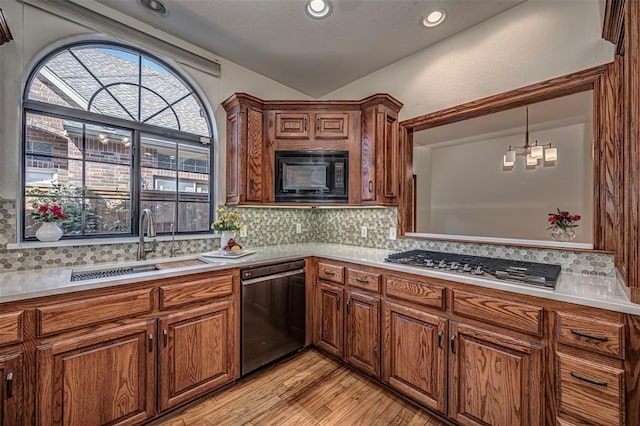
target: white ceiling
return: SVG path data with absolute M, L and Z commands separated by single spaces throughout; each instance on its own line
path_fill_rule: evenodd
M 161 17 L 143 9 L 138 0 L 97 0 L 101 3 L 215 53 L 220 56 L 316 98 L 328 93 L 372 72 L 412 54 L 519 4 L 526 0 L 333 0 L 333 12 L 326 20 L 314 20 L 307 17 L 304 11 L 305 0 L 161 0 L 170 12 L 167 17 Z M 425 29 L 419 24 L 422 16 L 436 8 L 443 8 L 449 13 L 445 22 L 436 28 Z
M 473 142 L 517 134 L 522 134 L 524 143 L 526 108 L 521 107 L 504 111 L 417 132 L 413 136 L 414 146 L 425 146 L 434 147 Z M 581 123 L 591 122 L 593 118 L 593 91 L 582 92 L 529 105 L 529 131 L 539 131 Z

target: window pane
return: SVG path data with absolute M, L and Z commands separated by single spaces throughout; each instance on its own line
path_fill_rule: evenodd
M 210 132 L 205 117 L 205 113 L 193 95 L 192 95 L 175 104 L 174 108 L 179 120 L 181 130 L 187 132 L 199 135 L 209 136 Z
M 147 167 L 160 168 L 174 170 L 177 168 L 176 158 L 177 152 L 177 141 L 146 134 L 141 136 L 142 150 L 142 156 L 141 160 L 142 166 Z
M 148 208 L 154 213 L 154 223 L 156 228 L 156 232 L 160 233 L 163 232 L 170 232 L 170 225 L 175 223 L 176 211 L 176 203 L 168 201 L 141 201 L 141 210 Z
M 104 196 L 121 198 L 124 197 L 129 197 L 131 181 L 130 170 L 130 166 L 125 166 L 93 162 L 86 162 L 86 171 L 85 184 L 87 191 L 87 196 Z
M 123 106 L 119 105 L 115 97 L 103 88 L 94 98 L 90 107 L 90 111 L 96 113 L 103 115 L 111 116 L 128 120 L 136 120 L 135 116 L 123 108 Z
M 133 135 L 130 130 L 112 128 L 93 125 L 86 125 L 85 160 L 97 161 L 107 163 L 114 163 L 127 165 L 131 165 L 131 150 Z
M 144 121 L 147 124 L 154 125 L 162 127 L 180 130 L 178 122 L 174 112 L 172 109 L 168 109 Z
M 131 212 L 129 199 L 116 199 L 101 198 L 97 199 L 89 199 L 86 203 L 86 214 L 90 219 L 87 224 L 87 228 L 85 232 L 88 234 L 127 234 L 131 232 Z
M 25 197 L 25 237 L 35 237 L 35 233 L 40 226 L 38 222 L 33 221 L 30 214 L 37 206 L 45 204 L 50 205 L 59 205 L 66 216 L 64 220 L 57 222 L 63 231 L 63 235 L 80 235 L 82 232 L 82 227 L 83 207 L 81 198 L 74 198 L 63 196 L 58 196 L 62 192 L 55 191 L 52 193 L 58 195 L 45 194 L 38 196 L 29 196 Z
M 139 93 L 139 86 L 130 84 L 117 84 L 108 87 L 109 92 L 133 118 L 133 120 L 139 121 L 138 103 Z
M 209 203 L 185 202 L 181 202 L 179 205 L 179 219 L 178 232 L 188 232 L 205 231 L 209 229 Z
M 188 194 L 208 194 L 209 184 L 209 176 L 200 174 L 191 173 L 179 172 L 179 179 L 178 186 L 181 197 Z M 207 199 L 205 196 L 205 200 Z
M 26 116 L 26 133 L 25 150 L 26 154 L 46 155 L 50 155 L 58 157 L 82 159 L 82 123 L 44 115 L 28 113 Z
M 90 72 L 97 77 L 101 84 L 105 86 L 115 83 L 127 82 L 133 84 L 138 84 L 139 72 L 139 55 L 124 50 L 113 48 L 86 46 L 77 48 L 73 48 L 72 51 L 75 55 Z
M 146 123 L 150 116 L 155 115 L 162 110 L 169 108 L 169 111 L 173 117 L 171 123 L 164 127 L 167 127 L 178 129 L 176 118 L 170 110 L 170 105 L 168 101 L 157 94 L 143 87 L 141 91 L 141 106 L 142 110 L 141 115 L 141 121 Z
M 142 86 L 150 89 L 157 93 L 168 102 L 172 103 L 190 93 L 189 88 L 181 81 L 173 75 L 170 71 L 146 58 L 142 57 Z M 143 112 L 144 110 L 144 102 L 143 104 Z

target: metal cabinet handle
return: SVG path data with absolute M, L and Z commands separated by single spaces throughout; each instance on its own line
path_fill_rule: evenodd
M 594 380 L 580 375 L 572 371 L 571 370 L 570 375 L 573 377 L 579 380 L 584 381 L 591 384 L 604 387 L 608 386 L 608 382 Z
M 167 347 L 168 343 L 168 333 L 167 329 L 163 329 L 163 337 L 164 343 L 163 341 L 164 347 Z
M 370 180 L 368 182 L 368 190 L 369 192 L 373 192 L 373 182 L 374 181 Z
M 442 344 L 443 330 L 438 330 L 438 346 L 441 350 L 442 348 Z
M 317 118 L 316 123 L 316 131 L 319 132 L 320 130 L 320 120 L 321 119 Z
M 340 297 L 341 296 L 337 295 L 336 302 L 336 308 L 339 312 L 340 304 Z
M 304 118 L 304 131 L 307 131 L 308 126 L 307 122 L 307 118 Z
M 325 275 L 334 276 L 336 275 L 336 273 L 332 271 L 325 270 L 323 271 Z
M 350 313 L 350 298 L 348 298 L 346 305 L 346 310 L 347 314 Z
M 597 336 L 592 335 L 581 332 L 574 329 L 570 329 L 571 333 L 578 336 L 595 340 L 602 342 L 605 342 L 609 340 L 607 337 L 603 337 Z
M 364 278 L 356 277 L 355 280 L 356 281 L 360 283 L 368 283 L 368 279 Z
M 6 377 L 6 395 L 7 399 L 12 397 L 13 395 L 13 372 L 9 372 Z
M 455 342 L 456 336 L 452 334 L 451 337 L 451 351 L 454 355 L 456 353 L 455 346 Z
M 153 350 L 153 341 L 154 337 L 152 333 L 149 333 L 148 337 L 149 347 L 149 352 L 152 352 Z

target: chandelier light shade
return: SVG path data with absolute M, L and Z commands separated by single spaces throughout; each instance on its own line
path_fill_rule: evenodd
M 510 145 L 506 153 L 503 158 L 503 166 L 506 168 L 512 168 L 516 162 L 517 154 L 526 157 L 526 163 L 527 167 L 534 167 L 540 164 L 539 160 L 544 159 L 545 163 L 557 161 L 558 155 L 557 148 L 552 146 L 550 142 L 546 144 L 539 145 L 537 141 L 533 144 L 530 144 L 529 139 L 528 110 L 528 105 L 526 108 L 526 125 L 525 142 L 524 146 L 518 147 L 514 147 Z

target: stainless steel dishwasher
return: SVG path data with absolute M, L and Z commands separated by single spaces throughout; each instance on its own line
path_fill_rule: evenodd
M 277 359 L 302 348 L 305 342 L 305 277 L 304 260 L 300 260 L 241 270 L 242 287 L 241 292 L 242 305 L 241 316 L 241 345 L 242 361 L 241 370 L 244 375 Z

